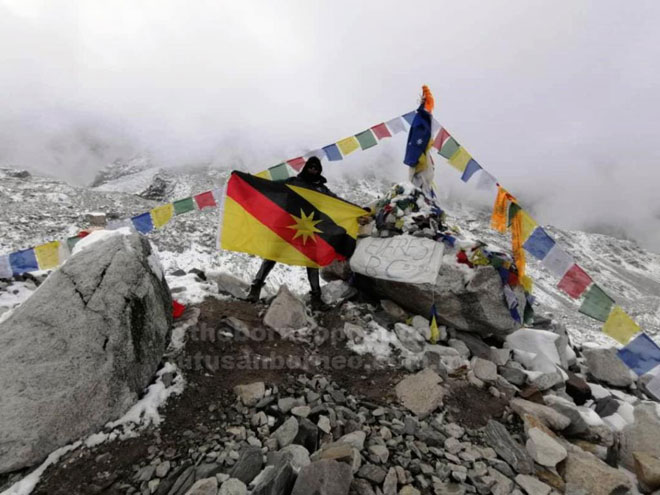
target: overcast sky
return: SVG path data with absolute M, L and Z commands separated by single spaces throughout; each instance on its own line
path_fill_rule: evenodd
M 516 195 L 531 205 L 540 221 L 568 228 L 599 228 L 608 223 L 660 252 L 660 151 L 657 147 L 660 115 L 660 2 L 491 0 L 487 1 L 245 1 L 62 1 L 0 0 L 0 164 L 34 168 L 80 182 L 89 181 L 99 167 L 118 157 L 147 152 L 163 165 L 234 161 L 254 171 L 334 141 L 416 107 L 421 84 L 429 84 L 436 97 L 436 116 L 476 159 Z M 406 139 L 400 136 L 387 145 L 354 155 L 330 166 L 344 173 L 377 165 L 394 180 L 403 180 L 407 170 L 399 167 Z M 460 192 L 458 175 L 441 162 L 436 181 Z

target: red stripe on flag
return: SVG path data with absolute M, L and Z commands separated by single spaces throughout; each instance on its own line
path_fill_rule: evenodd
M 217 206 L 215 199 L 211 191 L 201 193 L 195 196 L 194 197 L 198 207 L 200 210 L 206 207 L 213 207 Z
M 446 140 L 450 138 L 450 134 L 443 128 L 442 127 L 436 138 L 432 146 L 439 151 Z
M 372 127 L 371 129 L 378 139 L 380 140 L 384 138 L 391 137 L 391 134 L 385 123 L 382 123 Z
M 317 234 L 303 245 L 303 236 L 293 239 L 296 231 L 288 227 L 295 224 L 291 214 L 262 194 L 236 175 L 232 175 L 228 183 L 227 196 L 233 199 L 246 211 L 284 240 L 310 259 L 321 266 L 326 266 L 336 259 L 344 261 L 345 257 L 336 252 L 333 247 Z
M 306 162 L 304 158 L 302 157 L 299 157 L 286 161 L 287 165 L 288 164 L 294 169 L 299 172 L 305 164 Z

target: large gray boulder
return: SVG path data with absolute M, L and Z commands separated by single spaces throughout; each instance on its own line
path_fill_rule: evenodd
M 106 423 L 121 416 L 137 399 L 156 371 L 169 340 L 172 320 L 172 300 L 157 257 L 146 238 L 136 234 L 126 236 L 118 234 L 90 245 L 75 255 L 50 275 L 37 291 L 0 325 L 0 474 L 38 463 L 52 451 L 98 429 Z
M 478 266 L 474 268 L 474 277 L 466 284 L 464 280 L 464 273 L 454 265 L 442 265 L 435 284 L 412 284 L 374 278 L 363 275 L 356 275 L 357 286 L 362 290 L 374 293 L 378 297 L 392 300 L 410 312 L 428 317 L 431 312 L 431 306 L 435 300 L 439 323 L 464 331 L 477 333 L 483 337 L 493 335 L 503 338 L 510 333 L 520 328 L 521 324 L 513 319 L 506 304 L 501 279 L 497 271 L 492 266 Z M 517 296 L 521 317 L 525 306 L 525 296 L 521 287 L 517 287 L 514 292 Z

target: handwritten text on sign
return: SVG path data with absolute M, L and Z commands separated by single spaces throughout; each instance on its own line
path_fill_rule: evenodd
M 353 271 L 370 277 L 408 283 L 435 283 L 442 262 L 443 250 L 443 244 L 424 238 L 402 235 L 389 238 L 364 238 L 359 240 L 355 251 L 350 261 L 350 266 Z

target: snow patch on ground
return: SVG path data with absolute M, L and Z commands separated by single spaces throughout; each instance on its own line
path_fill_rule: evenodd
M 38 468 L 3 492 L 0 495 L 29 495 L 37 485 L 42 475 L 48 467 L 58 462 L 61 457 L 67 453 L 78 448 L 81 444 L 80 440 L 73 444 L 65 446 L 51 453 L 43 463 Z

